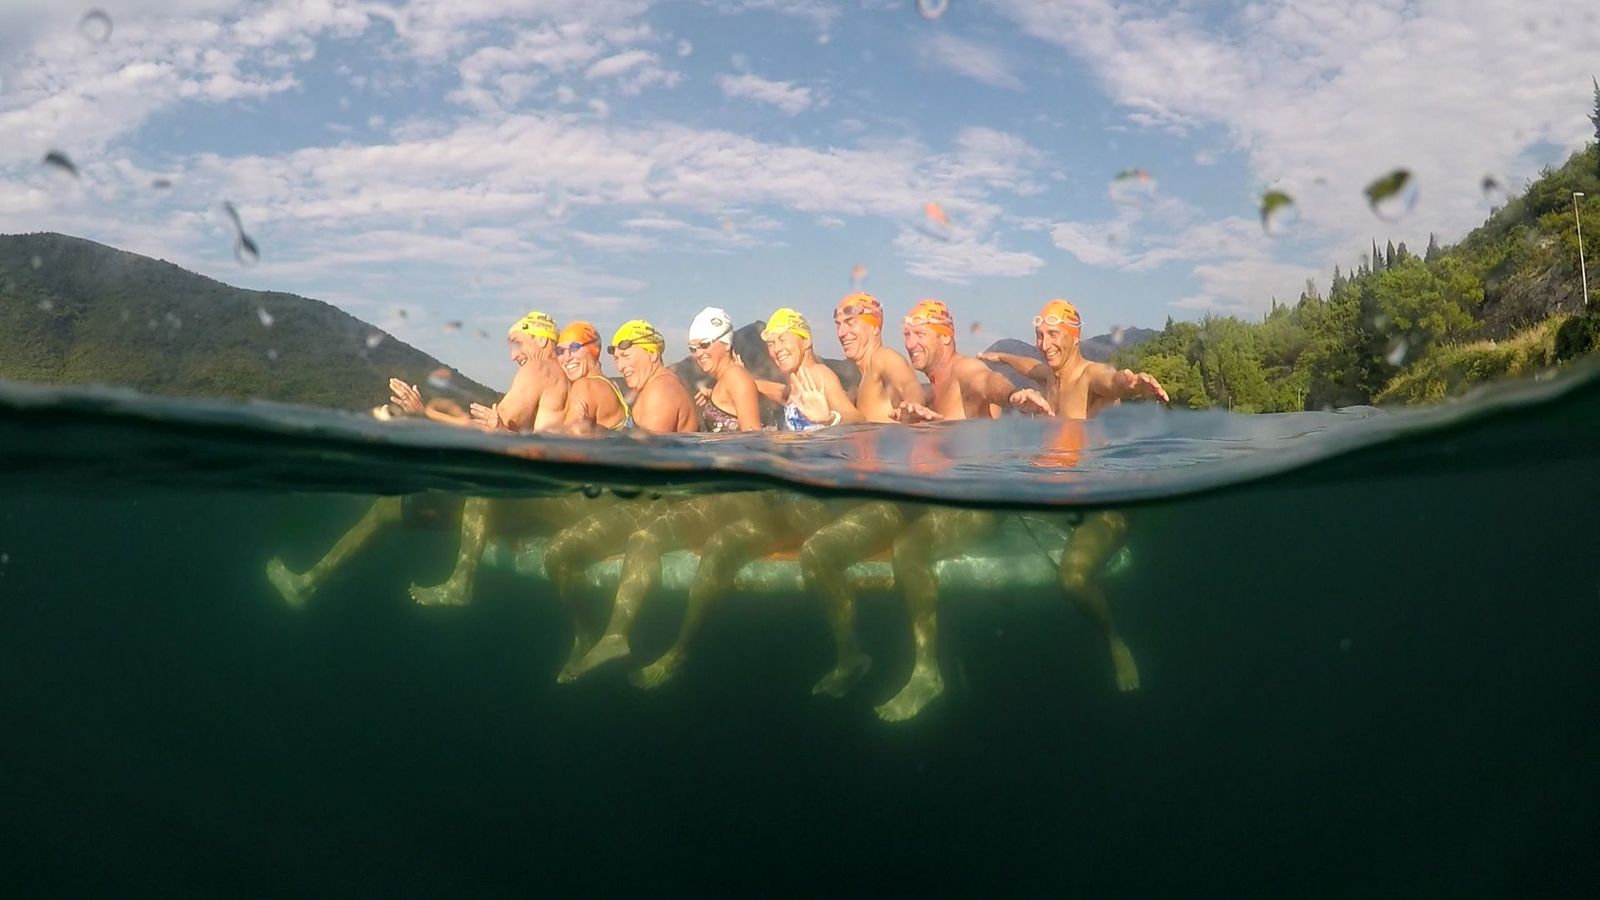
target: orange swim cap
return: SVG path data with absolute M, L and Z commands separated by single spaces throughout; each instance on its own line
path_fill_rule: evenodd
M 1051 299 L 1034 319 L 1034 324 L 1036 328 L 1044 325 L 1061 326 L 1078 335 L 1081 331 L 1081 316 L 1074 305 L 1063 299 Z
M 873 295 L 862 292 L 848 294 L 836 305 L 835 314 L 837 318 L 841 313 L 869 320 L 881 330 L 883 321 L 883 311 L 880 303 Z
M 582 344 L 584 350 L 597 359 L 600 354 L 600 335 L 594 326 L 587 322 L 579 320 L 568 323 L 561 331 L 557 340 L 558 345 Z
M 916 304 L 903 321 L 908 325 L 927 325 L 948 335 L 954 337 L 954 323 L 948 307 L 941 301 L 932 299 L 924 299 Z

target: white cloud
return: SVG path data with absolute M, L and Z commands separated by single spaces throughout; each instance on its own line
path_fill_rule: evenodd
M 1015 74 L 1012 58 L 999 48 L 970 39 L 959 37 L 946 30 L 930 30 L 916 44 L 919 55 L 924 63 L 936 68 L 947 70 L 990 86 L 1019 91 L 1024 89 L 1023 81 Z
M 723 75 L 718 78 L 718 83 L 724 95 L 731 98 L 741 98 L 772 105 L 789 115 L 794 115 L 811 107 L 813 100 L 810 88 L 796 86 L 788 82 L 768 80 L 752 74 L 745 73 L 736 75 Z
M 739 13 L 756 11 L 769 12 L 803 20 L 826 32 L 843 14 L 838 5 L 828 0 L 705 0 L 723 13 Z

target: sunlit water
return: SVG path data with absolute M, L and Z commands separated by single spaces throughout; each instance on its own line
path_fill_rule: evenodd
M 843 430 L 807 440 L 526 442 L 286 408 L 182 404 L 116 394 L 0 389 L 0 736 L 0 880 L 14 896 L 139 892 L 167 896 L 680 894 L 719 887 L 752 895 L 1261 896 L 1587 896 L 1600 882 L 1600 721 L 1600 565 L 1594 553 L 1600 399 L 1582 374 L 1493 392 L 1466 404 L 1414 412 L 1365 410 L 1254 417 L 1123 408 L 1074 433 L 1024 418 L 961 428 Z M 307 567 L 381 495 L 444 491 L 500 496 L 579 490 L 651 493 L 776 486 L 785 478 L 837 498 L 907 494 L 1046 516 L 1063 505 L 1130 512 L 1126 566 L 1103 580 L 1115 618 L 1139 663 L 1140 689 L 1117 691 L 1103 640 L 1052 586 L 943 593 L 939 652 L 948 691 L 909 723 L 882 723 L 872 711 L 907 677 L 911 638 L 895 594 L 863 596 L 859 629 L 875 666 L 846 699 L 814 698 L 809 688 L 833 662 L 828 626 L 814 599 L 798 592 L 740 594 L 714 611 L 690 665 L 664 689 L 639 691 L 620 662 L 570 686 L 555 684 L 571 632 L 546 583 L 501 564 L 484 568 L 468 607 L 419 608 L 406 590 L 449 573 L 459 540 L 453 529 L 400 525 L 381 534 L 302 609 L 288 608 L 263 575 L 269 557 Z M 682 598 L 664 589 L 640 618 L 634 659 L 653 659 L 676 631 Z

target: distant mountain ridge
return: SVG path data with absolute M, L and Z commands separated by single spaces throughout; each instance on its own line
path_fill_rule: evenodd
M 58 384 L 110 384 L 158 395 L 269 400 L 362 411 L 388 400 L 387 379 L 395 375 L 422 386 L 440 368 L 451 374 L 443 393 L 462 403 L 492 399 L 496 394 L 427 354 L 324 302 L 285 293 L 236 288 L 170 264 L 75 237 L 50 233 L 0 236 L 0 378 Z

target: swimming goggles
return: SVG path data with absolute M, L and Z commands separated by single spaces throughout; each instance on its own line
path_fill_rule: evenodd
M 732 330 L 731 325 L 717 335 L 711 338 L 698 341 L 692 340 L 688 342 L 688 347 L 691 353 L 700 351 L 709 348 L 712 344 L 717 342 L 731 334 Z
M 853 317 L 865 315 L 881 315 L 882 312 L 881 307 L 875 307 L 852 305 L 835 310 L 834 318 L 836 322 Z
M 609 354 L 614 356 L 618 352 L 630 349 L 637 344 L 664 344 L 664 340 L 659 333 L 653 331 L 638 338 L 623 340 L 608 346 L 607 350 Z
M 1055 326 L 1066 325 L 1070 327 L 1081 327 L 1081 321 L 1077 319 L 1063 317 L 1057 314 L 1052 314 L 1048 316 L 1034 316 L 1033 323 L 1036 328 L 1044 325 Z
M 953 326 L 953 321 L 950 317 L 924 314 L 907 315 L 903 320 L 904 324 L 908 326 L 937 325 L 949 327 Z
M 555 357 L 560 358 L 570 353 L 575 354 L 579 352 L 582 348 L 590 344 L 597 343 L 597 339 L 593 340 L 580 342 L 574 342 L 564 346 L 558 345 L 555 349 Z

